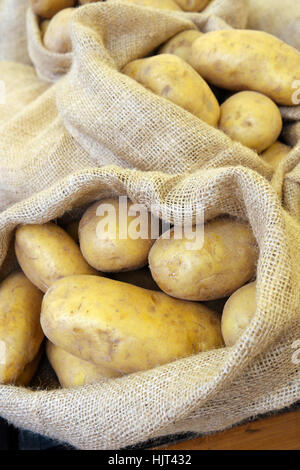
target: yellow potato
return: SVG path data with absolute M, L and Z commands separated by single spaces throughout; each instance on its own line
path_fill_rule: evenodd
M 0 384 L 15 383 L 26 367 L 37 355 L 44 336 L 40 324 L 40 318 L 41 306 L 43 294 L 20 272 L 14 272 L 3 281 L 0 286 Z
M 187 30 L 177 34 L 163 45 L 159 50 L 159 54 L 173 54 L 177 56 L 186 61 L 188 61 L 191 50 L 191 47 L 194 41 L 199 38 L 203 34 L 199 31 L 195 30 Z
M 43 225 L 27 225 L 21 226 L 16 230 L 15 250 L 18 261 L 23 271 L 30 281 L 42 291 L 46 292 L 49 287 L 59 278 L 75 274 L 95 274 L 96 272 L 89 266 L 81 255 L 79 247 L 74 241 L 63 229 L 52 223 L 48 223 Z
M 206 82 L 181 58 L 171 54 L 160 54 L 153 57 L 137 60 L 130 63 L 124 68 L 123 72 L 155 93 L 175 103 L 198 117 L 210 125 L 215 126 L 218 124 L 220 113 L 220 108 L 216 98 Z
M 276 104 L 269 98 L 263 94 L 251 91 L 244 91 L 235 94 L 225 101 L 221 106 L 221 114 L 219 126 L 221 130 L 234 140 L 240 142 L 244 145 L 258 152 L 261 152 L 272 145 L 276 141 L 280 134 L 282 129 L 282 120 L 280 112 Z
M 249 325 L 256 311 L 256 282 L 252 282 L 242 287 L 232 294 L 230 298 L 227 301 L 224 307 L 221 324 L 223 336 L 226 346 L 233 346 Z
M 199 12 L 201 11 L 206 7 L 210 0 L 175 0 L 176 2 L 184 11 Z
M 55 372 L 62 387 L 67 388 L 76 387 L 96 383 L 106 378 L 114 378 L 122 375 L 118 373 L 102 366 L 96 365 L 81 359 L 71 354 L 56 346 L 48 340 L 46 344 L 46 351 L 48 359 Z
M 207 33 L 193 43 L 189 62 L 204 79 L 218 87 L 236 91 L 243 90 L 250 90 L 262 93 L 282 105 L 295 105 L 293 97 L 295 93 L 295 82 L 300 76 L 300 52 L 271 35 L 262 31 L 240 30 L 222 30 Z
M 182 11 L 175 1 L 171 0 L 123 0 L 124 3 L 132 4 L 159 9 L 173 10 Z
M 159 288 L 153 279 L 150 272 L 149 268 L 144 268 L 139 270 L 117 273 L 113 274 L 112 277 L 115 280 L 122 282 L 128 283 L 145 289 L 159 291 Z
M 67 8 L 57 13 L 52 19 L 51 19 L 47 28 L 44 35 L 44 44 L 47 49 L 53 52 L 58 53 L 66 53 L 72 51 L 71 30 L 71 17 L 75 9 L 76 8 Z
M 81 220 L 79 226 L 79 236 L 81 252 L 88 263 L 96 269 L 105 272 L 114 272 L 134 270 L 142 267 L 146 265 L 149 251 L 154 241 L 151 238 L 151 216 L 149 212 L 145 213 L 147 224 L 144 231 L 142 228 L 141 238 L 135 239 L 131 232 L 136 226 L 139 216 L 129 215 L 129 210 L 133 208 L 133 203 L 127 200 L 128 209 L 124 205 L 124 214 L 118 198 L 99 200 L 88 208 Z M 103 211 L 102 215 L 99 214 L 102 209 Z
M 174 297 L 188 300 L 205 301 L 217 299 L 228 296 L 252 278 L 256 271 L 257 252 L 256 243 L 251 228 L 243 223 L 227 218 L 219 218 L 206 223 L 204 227 L 203 245 L 199 235 L 199 243 L 194 236 L 192 241 L 183 235 L 181 239 L 176 239 L 173 228 L 156 241 L 149 253 L 149 266 L 154 280 L 163 291 Z M 169 235 L 169 239 L 164 238 Z
M 43 18 L 48 19 L 52 18 L 54 15 L 65 8 L 74 7 L 76 3 L 76 0 L 30 0 L 31 7 L 35 14 Z
M 220 330 L 220 321 L 217 314 L 198 303 L 191 303 L 173 299 L 160 292 L 149 291 L 132 285 L 96 276 L 81 275 L 60 279 L 50 288 L 44 298 L 42 307 L 41 322 L 44 333 L 57 346 L 84 360 L 107 367 L 123 374 L 131 373 L 152 368 L 199 352 L 221 347 L 223 343 Z
M 269 164 L 275 169 L 283 158 L 284 158 L 289 154 L 292 149 L 292 147 L 286 145 L 278 141 L 277 141 L 261 154 L 262 159 L 265 161 Z
M 36 356 L 31 362 L 26 365 L 23 371 L 16 380 L 15 385 L 20 386 L 28 386 L 34 377 L 38 368 L 42 354 L 43 348 L 41 348 Z

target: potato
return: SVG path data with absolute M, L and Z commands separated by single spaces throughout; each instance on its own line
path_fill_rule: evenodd
M 0 384 L 15 383 L 26 367 L 37 355 L 44 336 L 40 324 L 40 316 L 42 299 L 43 295 L 21 272 L 14 272 L 3 281 L 0 286 Z
M 115 280 L 135 285 L 136 286 L 150 290 L 161 291 L 153 279 L 150 272 L 149 268 L 144 268 L 139 270 L 117 273 L 113 274 L 112 277 Z
M 300 27 L 300 4 L 299 0 L 272 0 L 249 0 L 248 29 L 261 30 L 273 34 L 292 46 L 300 50 L 300 37 L 299 33 Z
M 96 274 L 96 271 L 89 266 L 81 255 L 79 247 L 69 235 L 64 230 L 53 223 L 48 223 L 43 225 L 26 225 L 18 227 L 16 232 L 15 247 L 16 255 L 19 263 L 23 271 L 30 281 L 44 293 L 58 278 L 75 274 Z
M 177 34 L 163 45 L 158 52 L 160 54 L 173 54 L 177 56 L 186 61 L 188 61 L 191 50 L 191 47 L 194 41 L 199 38 L 203 34 L 199 31 L 195 30 L 187 30 Z
M 115 272 L 133 270 L 143 267 L 147 264 L 148 253 L 151 247 L 154 242 L 151 238 L 151 216 L 149 212 L 145 214 L 148 225 L 142 233 L 142 238 L 134 239 L 129 232 L 139 217 L 132 215 L 128 215 L 131 208 L 133 208 L 133 203 L 127 200 L 127 204 L 128 210 L 124 205 L 124 214 L 122 207 L 120 209 L 119 199 L 114 198 L 98 201 L 91 205 L 84 214 L 79 225 L 79 237 L 81 252 L 88 263 L 96 269 L 105 272 Z M 99 215 L 101 210 L 103 210 L 103 214 Z
M 20 376 L 16 379 L 15 385 L 20 386 L 28 386 L 34 377 L 37 371 L 41 358 L 43 350 L 42 346 L 34 359 L 31 362 L 26 365 L 23 371 Z
M 74 7 L 76 3 L 76 0 L 30 0 L 31 7 L 35 14 L 43 18 L 48 19 L 52 18 L 54 15 L 65 8 Z
M 173 299 L 160 292 L 149 291 L 132 285 L 96 276 L 80 275 L 60 279 L 51 287 L 45 296 L 42 307 L 41 322 L 43 330 L 50 341 L 66 351 L 84 360 L 104 366 L 123 374 L 131 373 L 152 368 L 199 352 L 221 347 L 223 343 L 220 331 L 220 321 L 217 314 L 198 303 L 191 303 Z
M 224 307 L 221 323 L 223 337 L 225 342 L 226 346 L 233 346 L 249 325 L 256 311 L 256 282 L 252 282 L 242 287 L 232 294 L 230 298 L 227 301 Z
M 292 149 L 292 147 L 286 145 L 278 141 L 277 141 L 261 154 L 262 159 L 272 166 L 274 171 L 282 159 L 286 157 Z
M 51 19 L 44 36 L 44 44 L 47 49 L 53 52 L 58 53 L 67 53 L 72 51 L 71 30 L 71 17 L 75 9 L 76 8 L 68 8 L 63 10 L 58 13 Z
M 159 9 L 162 9 L 182 11 L 175 1 L 171 0 L 123 0 L 124 3 L 132 4 Z
M 161 54 L 149 58 L 136 60 L 128 64 L 123 70 L 123 72 L 157 94 L 175 103 L 198 117 L 210 125 L 215 126 L 218 124 L 220 113 L 220 107 L 213 93 L 205 81 L 183 60 L 179 57 L 169 54 Z
M 46 351 L 48 359 L 55 372 L 62 387 L 67 388 L 76 387 L 96 383 L 106 378 L 112 378 L 119 377 L 120 374 L 104 367 L 85 361 L 71 354 L 56 346 L 48 340 L 46 344 Z
M 206 7 L 210 0 L 175 0 L 176 2 L 184 11 L 199 12 L 201 11 Z
M 203 244 L 197 242 L 195 236 L 193 240 L 189 240 L 183 233 L 182 239 L 175 239 L 174 229 L 166 233 L 156 241 L 149 253 L 149 266 L 154 280 L 163 291 L 174 297 L 187 300 L 204 301 L 213 300 L 228 296 L 250 279 L 255 273 L 257 257 L 256 243 L 251 228 L 243 223 L 229 218 L 217 218 L 205 224 Z
M 295 105 L 293 98 L 295 91 L 293 87 L 295 80 L 299 80 L 300 74 L 300 52 L 271 35 L 262 31 L 240 30 L 221 30 L 205 34 L 193 43 L 189 62 L 204 79 L 218 87 L 236 91 L 243 90 L 250 90 L 260 92 L 282 105 Z
M 240 142 L 244 145 L 258 152 L 261 152 L 272 145 L 276 141 L 280 134 L 282 129 L 282 120 L 280 112 L 276 104 L 269 98 L 263 94 L 251 91 L 245 91 L 234 94 L 221 105 L 221 114 L 219 126 L 221 130 L 234 140 Z

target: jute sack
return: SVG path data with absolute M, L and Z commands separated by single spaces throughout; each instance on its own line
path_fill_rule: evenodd
M 186 22 L 193 21 L 200 29 L 205 31 L 230 28 L 230 26 L 237 28 L 244 28 L 247 22 L 248 10 L 248 0 L 237 0 L 233 3 L 232 0 L 213 0 L 201 14 L 191 14 L 182 12 L 169 12 L 169 18 L 172 16 Z M 38 18 L 29 7 L 27 15 L 28 45 L 30 56 L 39 76 L 44 79 L 53 82 L 57 81 L 60 78 L 68 71 L 72 63 L 72 59 L 73 53 L 55 53 L 51 52 L 44 47 Z M 97 26 L 99 30 L 102 26 L 98 24 L 99 18 L 93 18 L 92 9 L 89 18 L 89 26 Z M 141 14 L 145 13 L 145 20 L 148 16 L 147 13 L 148 7 L 130 5 L 134 8 L 142 9 Z M 110 3 L 120 3 L 127 4 L 126 0 L 106 0 Z M 131 30 L 131 24 L 129 20 L 130 10 L 126 10 L 128 11 L 127 17 L 128 25 Z M 153 27 L 153 33 L 154 35 L 156 26 L 154 22 Z M 91 5 L 83 7 L 89 9 Z M 95 8 L 99 7 L 98 3 Z
M 120 72 L 123 66 L 137 57 L 143 57 L 178 32 L 196 27 L 192 21 L 182 17 L 176 17 L 172 13 L 115 3 L 96 3 L 78 9 L 73 17 L 72 36 L 74 51 L 73 65 L 68 74 L 56 83 L 49 87 L 41 94 L 0 126 L 0 209 L 4 209 L 16 202 L 30 196 L 76 170 L 113 164 L 123 167 L 176 173 L 192 172 L 200 168 L 242 165 L 257 171 L 266 178 L 271 179 L 272 170 L 256 153 L 231 140 L 223 133 L 211 127 L 178 106 L 154 94 Z M 0 74 L 8 83 L 11 75 L 8 63 L 0 63 Z M 204 20 L 203 25 L 213 27 L 219 20 L 213 17 Z M 3 109 L 9 109 L 13 105 L 14 96 L 12 93 Z M 20 84 L 26 70 L 19 68 Z M 194 15 L 198 21 L 200 15 Z
M 28 0 L 0 0 L 0 61 L 5 60 L 14 61 L 27 64 L 31 63 L 27 50 L 26 19 L 26 11 L 28 7 Z
M 299 353 L 296 341 L 300 339 L 299 303 L 300 299 L 300 225 L 281 207 L 280 202 L 268 181 L 257 173 L 241 166 L 199 170 L 183 175 L 168 175 L 162 172 L 144 172 L 109 166 L 102 168 L 86 169 L 67 176 L 49 188 L 11 207 L 0 215 L 0 262 L 2 263 L 13 235 L 14 228 L 19 224 L 46 222 L 102 197 L 127 194 L 133 201 L 147 204 L 156 203 L 158 207 L 156 214 L 178 224 L 182 221 L 182 214 L 190 215 L 203 208 L 207 220 L 221 214 L 228 214 L 250 221 L 260 250 L 257 268 L 257 310 L 253 321 L 235 346 L 203 353 L 150 370 L 116 379 L 105 380 L 95 385 L 72 389 L 48 389 L 40 377 L 38 389 L 27 389 L 10 386 L 0 386 L 0 415 L 15 425 L 71 444 L 80 449 L 117 449 L 160 436 L 187 431 L 206 433 L 223 429 L 245 419 L 290 405 L 300 399 Z

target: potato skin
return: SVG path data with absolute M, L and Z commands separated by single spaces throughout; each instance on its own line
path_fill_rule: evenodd
M 263 94 L 251 91 L 245 91 L 234 94 L 221 105 L 221 114 L 219 128 L 231 138 L 256 151 L 261 152 L 272 145 L 276 141 L 280 134 L 282 129 L 282 120 L 280 112 L 276 104 L 269 98 Z
M 102 366 L 96 365 L 81 359 L 71 354 L 56 346 L 48 340 L 46 344 L 46 351 L 48 359 L 55 372 L 62 387 L 67 388 L 71 388 L 96 383 L 106 378 L 114 378 L 122 375 L 118 373 Z
M 35 14 L 45 19 L 49 19 L 53 17 L 57 13 L 65 8 L 74 7 L 76 3 L 76 0 L 30 0 L 31 7 Z
M 50 341 L 72 354 L 84 360 L 110 368 L 120 373 L 126 374 L 148 369 L 203 351 L 220 347 L 223 343 L 220 331 L 220 321 L 217 314 L 200 304 L 180 301 L 171 298 L 160 292 L 148 291 L 132 285 L 95 276 L 82 275 L 60 279 L 51 287 L 45 296 L 42 307 L 41 322 L 43 330 Z
M 261 31 L 241 30 L 223 30 L 207 33 L 193 43 L 189 62 L 204 79 L 218 87 L 236 91 L 247 90 L 260 92 L 272 99 L 278 104 L 285 105 L 294 105 L 293 100 L 294 89 L 292 85 L 295 80 L 299 80 L 300 74 L 300 52 L 269 34 Z
M 128 64 L 123 70 L 124 73 L 155 93 L 171 101 L 185 109 L 212 126 L 217 126 L 220 115 L 220 108 L 217 100 L 206 82 L 181 58 L 171 54 L 160 54 L 156 56 L 144 59 L 139 59 Z
M 199 31 L 195 30 L 187 30 L 177 34 L 168 41 L 159 49 L 158 54 L 173 54 L 188 62 L 191 51 L 191 48 L 194 41 L 199 38 L 203 34 Z
M 15 250 L 18 261 L 23 271 L 30 281 L 44 293 L 58 278 L 75 274 L 96 274 L 95 270 L 87 264 L 82 255 L 78 246 L 75 242 L 63 229 L 52 223 L 48 223 L 43 225 L 26 225 L 18 227 L 16 233 L 15 246 Z
M 133 270 L 143 267 L 147 264 L 148 254 L 150 249 L 154 242 L 151 238 L 151 232 L 150 213 L 148 213 L 148 232 L 145 236 L 146 238 L 132 239 L 127 229 L 127 238 L 123 239 L 120 236 L 120 231 L 124 225 L 119 225 L 120 204 L 118 198 L 110 198 L 95 202 L 86 211 L 80 221 L 79 228 L 79 234 L 80 248 L 83 255 L 87 262 L 96 269 L 105 272 L 117 272 Z M 98 216 L 96 213 L 99 207 L 105 208 L 106 204 L 115 210 L 116 218 L 116 238 L 113 234 L 101 232 L 103 238 L 99 238 L 99 222 L 104 221 L 107 216 Z M 128 212 L 133 203 L 127 199 L 128 210 L 125 216 L 127 215 L 127 226 L 128 230 L 136 216 L 129 216 Z M 112 216 L 109 216 L 109 220 L 113 222 Z
M 57 13 L 50 21 L 46 29 L 43 40 L 46 48 L 51 51 L 57 53 L 67 53 L 72 51 L 71 30 L 71 16 L 76 8 L 67 8 Z
M 40 318 L 41 306 L 43 294 L 20 272 L 14 272 L 3 281 L 0 286 L 0 384 L 15 383 L 26 367 L 37 355 L 44 336 L 40 324 Z
M 170 232 L 170 239 L 159 238 L 155 243 L 149 253 L 149 265 L 153 278 L 160 288 L 167 294 L 177 298 L 198 301 L 206 301 L 213 300 L 228 296 L 250 279 L 255 273 L 257 257 L 256 243 L 251 228 L 247 225 L 229 218 L 219 218 L 206 223 L 204 227 L 204 243 L 201 249 L 191 249 L 187 244 L 192 242 L 186 238 L 175 239 L 173 228 Z
M 185 11 L 195 12 L 199 12 L 201 11 L 206 7 L 210 0 L 176 0 L 176 3 Z
M 125 3 L 132 4 L 160 9 L 167 10 L 182 11 L 182 9 L 178 6 L 176 2 L 172 0 L 125 0 L 124 4 Z
M 274 171 L 282 159 L 286 157 L 290 152 L 292 149 L 292 147 L 286 145 L 278 141 L 277 141 L 267 149 L 261 154 L 261 158 L 273 167 Z
M 242 287 L 232 294 L 225 304 L 222 316 L 221 324 L 222 332 L 226 346 L 230 347 L 234 345 L 249 325 L 256 311 L 256 282 L 252 282 Z

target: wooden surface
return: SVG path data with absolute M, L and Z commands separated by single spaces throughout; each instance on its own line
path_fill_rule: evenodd
M 229 430 L 191 440 L 157 448 L 161 450 L 300 450 L 300 410 L 289 412 L 247 423 Z

